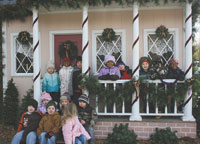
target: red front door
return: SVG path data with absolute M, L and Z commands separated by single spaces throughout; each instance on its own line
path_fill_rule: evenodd
M 57 71 L 59 70 L 62 63 L 62 60 L 59 55 L 59 47 L 62 43 L 67 41 L 69 40 L 73 42 L 77 47 L 78 51 L 78 54 L 76 55 L 81 56 L 82 48 L 82 35 L 80 34 L 70 34 L 68 35 L 55 35 L 54 38 L 54 50 L 55 66 Z M 74 61 L 72 61 L 72 64 L 74 64 Z

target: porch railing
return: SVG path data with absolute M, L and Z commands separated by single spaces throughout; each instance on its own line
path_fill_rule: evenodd
M 151 104 L 148 99 L 149 99 L 149 94 L 147 93 L 146 97 L 146 101 L 141 102 L 141 98 L 139 98 L 140 108 L 140 115 L 143 116 L 183 116 L 183 112 L 180 110 L 178 110 L 178 108 L 177 104 L 175 100 L 169 105 L 167 105 L 164 107 L 160 107 L 157 105 L 157 102 L 155 102 L 156 104 L 154 105 Z M 121 104 L 112 103 L 112 101 L 110 98 L 109 103 L 110 104 L 106 104 L 106 102 L 98 101 L 98 95 L 96 99 L 97 103 L 96 110 L 98 114 L 98 115 L 107 116 L 130 116 L 131 114 L 132 104 L 131 106 L 132 99 L 133 98 L 131 98 L 129 102 L 125 101 L 121 102 Z M 129 81 L 129 80 L 108 81 L 103 81 L 101 80 L 98 82 L 102 83 L 105 87 L 106 88 L 111 85 L 114 90 L 119 86 Z M 162 83 L 161 82 L 160 80 L 147 80 L 147 85 L 151 83 L 151 84 L 155 84 L 155 86 L 157 86 Z M 166 79 L 165 82 L 170 83 L 174 82 L 174 80 L 170 79 Z M 165 85 L 165 89 L 167 92 L 167 85 Z M 178 81 L 177 83 L 183 83 Z M 131 94 L 130 97 L 132 97 L 133 96 Z M 185 97 L 185 95 L 182 96 Z

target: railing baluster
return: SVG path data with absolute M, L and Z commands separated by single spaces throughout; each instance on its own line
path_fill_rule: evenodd
M 149 94 L 148 92 L 146 98 L 147 96 L 146 100 L 147 98 L 146 107 L 146 113 L 149 114 Z M 149 82 L 147 85 L 148 89 L 149 87 Z
M 104 112 L 107 113 L 107 103 L 105 103 L 105 105 Z M 105 83 L 105 88 L 107 88 L 107 83 Z M 107 99 L 106 100 L 107 102 Z
M 116 103 L 114 103 L 113 108 L 113 112 L 115 115 L 116 111 Z M 114 83 L 113 86 L 114 90 L 116 90 L 116 83 Z
M 168 105 L 166 105 L 165 108 L 165 114 L 169 113 L 168 112 Z M 167 91 L 167 85 L 165 85 L 165 94 Z
M 158 114 L 158 110 L 157 99 L 156 102 L 156 109 L 155 110 L 156 114 Z M 158 83 L 156 83 L 156 92 L 157 94 Z

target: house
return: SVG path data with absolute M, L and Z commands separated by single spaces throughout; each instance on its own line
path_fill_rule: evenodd
M 50 5 L 46 5 L 48 9 L 41 5 L 38 9 L 32 7 L 32 16 L 26 17 L 24 21 L 16 20 L 4 21 L 2 29 L 4 33 L 4 38 L 3 49 L 5 58 L 4 61 L 5 66 L 4 73 L 4 89 L 8 80 L 13 78 L 19 91 L 21 99 L 28 89 L 34 87 L 34 98 L 39 101 L 40 99 L 41 79 L 46 70 L 46 65 L 49 60 L 53 60 L 58 71 L 61 63 L 61 59 L 59 55 L 59 48 L 64 42 L 71 41 L 76 46 L 78 51 L 77 55 L 82 55 L 83 63 L 82 73 L 88 74 L 89 71 L 97 74 L 103 65 L 102 56 L 109 54 L 118 54 L 117 58 L 121 57 L 124 62 L 131 67 L 136 77 L 139 75 L 139 58 L 143 56 L 147 56 L 151 53 L 155 53 L 164 57 L 167 64 L 171 56 L 179 59 L 179 65 L 186 73 L 186 80 L 192 77 L 192 19 L 191 3 L 187 2 L 173 2 L 169 1 L 165 3 L 161 0 L 158 6 L 154 1 L 143 4 L 131 1 L 121 1 L 123 4 L 116 0 L 101 1 L 106 5 L 101 4 L 97 4 L 93 1 L 87 0 L 91 5 L 84 5 L 78 1 L 68 1 L 64 4 L 58 6 Z M 102 112 L 97 110 L 100 116 L 127 116 L 128 119 L 104 119 L 98 122 L 95 129 L 96 139 L 105 139 L 108 133 L 112 132 L 113 124 L 124 123 L 129 123 L 129 127 L 135 131 L 139 138 L 149 138 L 150 134 L 153 133 L 156 127 L 162 128 L 169 127 L 178 131 L 178 137 L 188 136 L 192 137 L 196 137 L 196 125 L 194 117 L 192 115 L 192 94 L 190 90 L 185 95 L 184 112 L 178 112 L 175 104 L 173 113 L 169 113 L 166 107 L 160 114 L 157 106 L 153 113 L 149 112 L 149 107 L 147 107 L 145 112 L 141 113 L 139 107 L 139 97 L 134 94 L 133 99 L 134 103 L 127 113 L 123 102 L 121 111 L 117 112 L 115 103 L 112 110 L 108 113 L 106 105 Z M 112 28 L 115 32 L 117 39 L 109 43 L 102 41 L 102 33 L 105 28 Z M 155 30 L 161 25 L 165 26 L 169 32 L 169 36 L 163 40 L 159 40 L 155 34 Z M 18 35 L 24 31 L 28 32 L 34 41 L 25 46 L 21 44 Z M 142 118 L 151 116 L 165 116 L 170 117 L 174 120 L 148 119 Z M 127 82 L 121 80 L 115 82 L 105 81 L 100 82 L 105 84 L 112 83 L 117 84 Z M 170 52 L 170 57 L 165 58 L 164 54 Z M 157 80 L 152 83 L 161 83 Z M 82 4 L 79 9 L 77 4 Z M 167 80 L 169 83 L 174 81 Z

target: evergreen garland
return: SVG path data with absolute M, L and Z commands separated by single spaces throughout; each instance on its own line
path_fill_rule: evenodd
M 111 42 L 115 40 L 116 40 L 116 38 L 115 31 L 111 28 L 107 28 L 103 30 L 102 36 L 102 40 L 106 42 Z
M 30 44 L 28 43 L 32 43 L 32 39 L 29 32 L 25 31 L 21 31 L 18 35 L 17 39 L 20 44 L 28 46 Z
M 18 96 L 18 91 L 13 81 L 13 79 L 12 79 L 8 81 L 8 86 L 5 92 L 4 105 L 3 115 L 3 119 L 5 124 L 15 126 L 17 124 L 16 121 L 18 114 L 18 101 L 19 103 Z
M 71 61 L 72 60 L 76 58 L 78 54 L 78 50 L 76 45 L 71 41 L 65 41 L 67 42 L 63 42 L 59 47 L 59 55 L 61 59 L 66 58 L 64 57 L 69 57 Z

